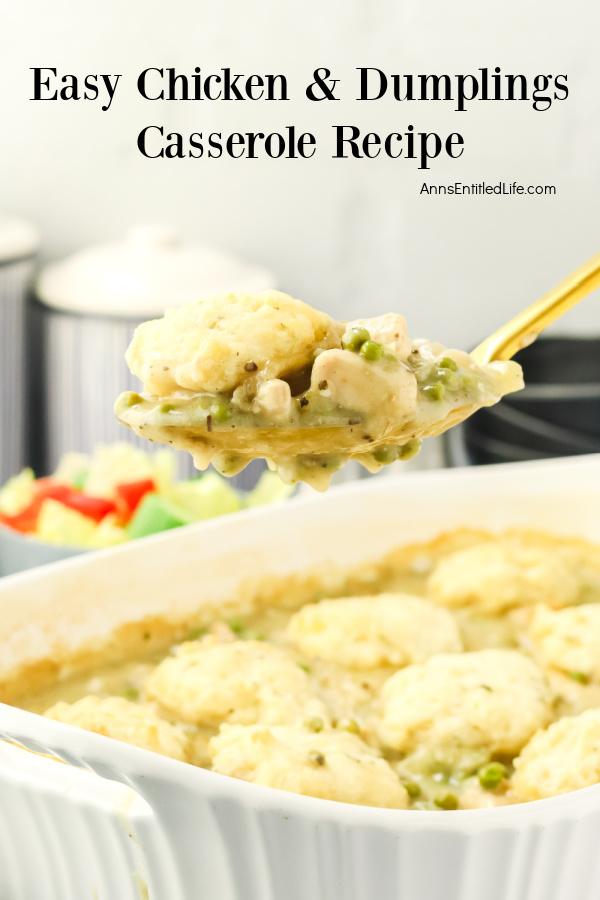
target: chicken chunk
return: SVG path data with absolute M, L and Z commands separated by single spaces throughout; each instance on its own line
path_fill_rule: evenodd
M 376 410 L 385 411 L 385 417 L 392 425 L 415 414 L 417 406 L 417 382 L 414 374 L 401 364 L 387 366 L 374 366 L 359 355 L 340 349 L 332 349 L 322 352 L 317 358 L 312 369 L 311 382 L 311 390 L 320 392 L 340 408 L 362 414 L 373 413 L 374 398 L 377 398 Z
M 254 402 L 253 407 L 257 412 L 266 414 L 273 422 L 284 422 L 289 419 L 292 414 L 292 408 L 293 402 L 290 387 L 288 383 L 280 379 L 271 379 L 259 385 Z

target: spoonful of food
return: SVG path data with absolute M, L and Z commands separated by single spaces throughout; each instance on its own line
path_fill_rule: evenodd
M 163 318 L 143 323 L 136 331 L 126 356 L 130 369 L 143 382 L 143 393 L 126 392 L 117 399 L 116 414 L 123 423 L 147 439 L 189 451 L 200 470 L 212 463 L 223 475 L 236 475 L 254 458 L 263 458 L 288 482 L 304 481 L 319 489 L 326 489 L 334 472 L 352 458 L 373 473 L 389 463 L 415 455 L 424 437 L 437 435 L 523 386 L 521 367 L 510 357 L 600 284 L 600 255 L 494 333 L 470 354 L 427 340 L 410 340 L 404 317 L 394 313 L 342 323 L 284 293 L 231 294 L 168 310 Z

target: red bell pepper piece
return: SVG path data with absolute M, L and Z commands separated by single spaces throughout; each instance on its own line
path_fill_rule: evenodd
M 36 495 L 29 505 L 17 515 L 1 517 L 2 523 L 15 530 L 26 533 L 35 531 L 40 510 L 43 503 L 46 499 L 52 499 L 98 522 L 110 513 L 116 511 L 116 505 L 113 501 L 102 498 L 88 496 L 66 485 L 54 482 L 50 477 L 36 481 Z
M 11 515 L 4 515 L 0 516 L 0 522 L 7 527 L 22 533 L 27 533 L 35 530 L 39 509 L 34 509 L 32 504 L 19 514 Z
M 50 479 L 46 478 L 36 481 L 36 494 L 33 500 L 21 512 L 11 516 L 2 516 L 2 523 L 13 529 L 25 533 L 34 531 L 42 504 L 44 500 L 50 498 L 62 503 L 72 490 L 68 486 L 55 483 Z
M 153 479 L 149 478 L 132 482 L 124 483 L 117 485 L 115 489 L 119 523 L 123 525 L 128 523 L 142 500 L 146 495 L 157 491 L 156 485 Z
M 67 496 L 63 498 L 56 498 L 66 506 L 95 521 L 99 522 L 110 513 L 115 512 L 117 508 L 115 502 L 105 498 L 89 496 L 79 491 L 71 490 Z

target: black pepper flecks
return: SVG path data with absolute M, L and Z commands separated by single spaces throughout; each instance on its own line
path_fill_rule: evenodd
M 326 762 L 326 758 L 322 753 L 315 751 L 311 751 L 308 756 L 310 762 L 318 766 L 324 766 Z

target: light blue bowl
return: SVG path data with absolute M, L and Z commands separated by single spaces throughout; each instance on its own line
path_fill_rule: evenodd
M 33 538 L 22 535 L 7 528 L 0 526 L 0 577 L 12 574 L 78 555 L 88 551 L 75 548 L 57 546 L 43 543 Z

